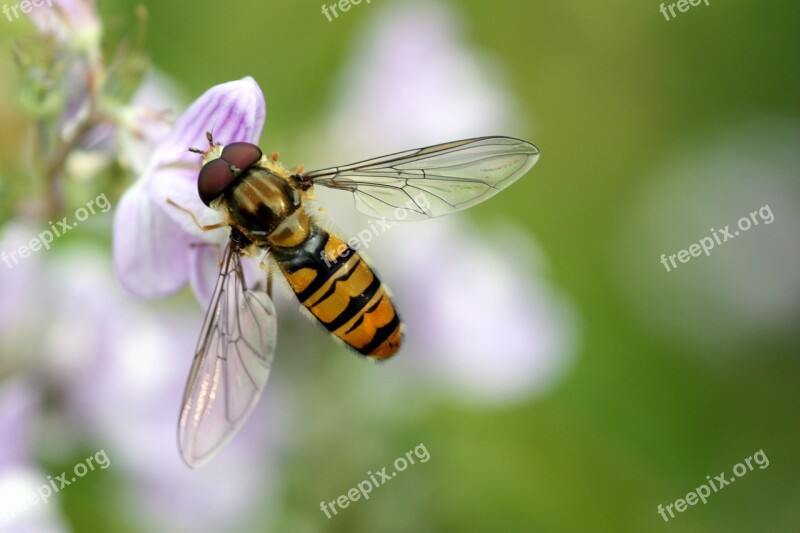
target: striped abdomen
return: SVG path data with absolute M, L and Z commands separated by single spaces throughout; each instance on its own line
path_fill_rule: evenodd
M 401 322 L 384 287 L 376 275 L 356 251 L 350 248 L 339 238 L 311 223 L 310 234 L 303 244 L 290 248 L 272 248 L 274 258 L 300 301 L 328 330 L 363 355 L 380 359 L 391 357 L 399 348 L 401 341 Z

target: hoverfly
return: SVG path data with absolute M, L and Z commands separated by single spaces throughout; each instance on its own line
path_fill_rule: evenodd
M 208 150 L 190 149 L 204 156 L 197 190 L 203 203 L 219 212 L 223 222 L 204 229 L 230 227 L 230 240 L 222 256 L 219 278 L 205 318 L 184 395 L 178 430 L 181 455 L 188 465 L 196 468 L 206 462 L 232 438 L 253 410 L 266 383 L 276 344 L 276 312 L 271 300 L 271 279 L 269 275 L 266 290 L 247 289 L 239 257 L 266 252 L 282 273 L 297 298 L 325 328 L 361 355 L 377 360 L 389 359 L 401 346 L 402 324 L 386 288 L 356 250 L 320 226 L 305 209 L 315 184 L 352 193 L 359 212 L 389 220 L 417 220 L 454 213 L 485 201 L 525 174 L 538 160 L 539 150 L 528 142 L 508 137 L 473 138 L 393 154 L 349 165 L 308 172 L 290 172 L 273 156 L 265 155 L 256 145 L 248 143 L 217 144 L 208 133 Z

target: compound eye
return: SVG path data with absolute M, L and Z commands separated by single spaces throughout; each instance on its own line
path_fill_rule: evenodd
M 235 142 L 225 146 L 221 154 L 221 158 L 237 168 L 241 171 L 244 171 L 260 160 L 262 156 L 262 152 L 259 147 L 253 144 L 245 142 Z
M 199 174 L 198 181 L 198 190 L 200 198 L 207 207 L 212 201 L 221 195 L 224 190 L 236 179 L 236 176 L 230 168 L 228 163 L 221 159 L 215 159 L 204 165 Z

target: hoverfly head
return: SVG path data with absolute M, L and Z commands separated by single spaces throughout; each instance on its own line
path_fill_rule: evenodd
M 203 153 L 203 166 L 198 177 L 198 192 L 202 201 L 208 206 L 226 190 L 242 173 L 262 159 L 262 152 L 259 147 L 253 144 L 244 142 L 235 142 L 225 146 L 213 142 L 212 136 L 209 132 L 207 136 L 210 146 L 208 150 L 202 151 L 195 149 L 190 149 L 197 153 Z

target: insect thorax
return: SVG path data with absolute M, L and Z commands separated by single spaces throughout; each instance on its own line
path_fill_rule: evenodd
M 225 192 L 225 198 L 229 211 L 232 224 L 258 245 L 297 246 L 305 240 L 308 232 L 308 218 L 303 209 L 301 193 L 297 190 L 283 177 L 262 166 L 253 166 L 242 173 L 237 182 Z

